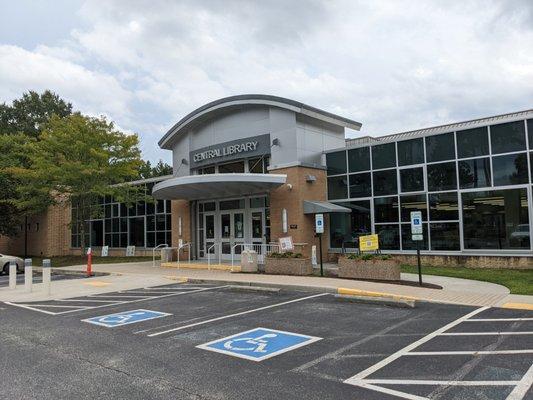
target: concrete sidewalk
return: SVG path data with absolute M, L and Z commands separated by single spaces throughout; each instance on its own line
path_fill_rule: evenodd
M 146 280 L 159 278 L 163 282 L 169 282 L 169 279 L 194 279 L 227 283 L 258 285 L 287 286 L 308 288 L 317 290 L 321 289 L 333 292 L 337 292 L 340 287 L 357 291 L 373 292 L 388 295 L 414 297 L 419 300 L 444 303 L 483 306 L 500 306 L 533 309 L 533 296 L 525 296 L 511 295 L 506 287 L 492 283 L 462 279 L 428 275 L 424 275 L 424 281 L 441 286 L 443 290 L 402 285 L 332 278 L 267 275 L 263 274 L 233 273 L 226 271 L 187 269 L 162 268 L 158 266 L 154 267 L 150 261 L 140 263 L 102 264 L 93 266 L 93 270 L 131 277 L 132 282 L 136 282 L 139 277 L 143 283 L 138 287 L 151 286 Z M 417 276 L 413 274 L 402 274 L 402 280 L 418 280 Z M 72 270 L 84 270 L 85 266 L 63 267 Z M 116 287 L 109 287 L 107 291 L 116 290 Z M 111 277 L 107 279 L 117 279 Z M 0 300 L 4 297 L 0 295 Z

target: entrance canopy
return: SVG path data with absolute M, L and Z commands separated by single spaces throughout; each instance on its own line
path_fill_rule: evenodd
M 249 195 L 263 193 L 267 192 L 281 185 L 285 184 L 287 176 L 283 174 L 263 174 L 241 173 L 230 173 L 228 174 L 217 174 L 195 175 L 171 178 L 155 185 L 152 192 L 153 197 L 157 199 L 181 199 L 190 200 L 213 199 L 228 197 Z
M 321 201 L 304 201 L 304 214 L 311 214 L 334 213 L 351 213 L 351 209 L 346 207 L 341 206 L 333 203 Z

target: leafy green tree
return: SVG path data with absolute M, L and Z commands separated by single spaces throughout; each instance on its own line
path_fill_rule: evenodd
M 26 93 L 19 99 L 14 100 L 11 105 L 4 103 L 0 105 L 0 134 L 8 134 L 21 133 L 36 138 L 38 137 L 42 126 L 54 115 L 61 117 L 66 117 L 72 113 L 72 104 L 64 101 L 56 94 L 46 89 L 41 95 L 34 91 L 30 91 Z
M 9 169 L 21 183 L 17 191 L 22 194 L 33 192 L 52 194 L 52 203 L 69 203 L 77 207 L 79 220 L 86 221 L 100 212 L 95 206 L 102 196 L 112 196 L 121 201 L 131 202 L 137 191 L 129 185 L 121 184 L 138 177 L 138 172 L 141 162 L 137 135 L 128 135 L 115 129 L 114 124 L 103 117 L 93 118 L 75 113 L 62 118 L 54 114 L 43 127 L 39 140 L 27 143 L 25 149 L 29 162 L 28 166 Z M 79 228 L 81 240 L 81 248 L 85 249 L 86 224 L 80 223 Z
M 172 175 L 173 170 L 171 166 L 161 160 L 160 159 L 156 165 L 153 168 L 150 161 L 144 161 L 139 169 L 139 176 L 141 179 L 145 179 L 163 176 L 168 175 Z

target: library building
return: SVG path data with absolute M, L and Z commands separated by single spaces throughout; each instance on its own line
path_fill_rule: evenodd
M 238 95 L 211 102 L 187 114 L 166 132 L 158 143 L 161 148 L 172 152 L 173 175 L 130 183 L 142 186 L 156 200 L 127 207 L 109 198 L 102 199 L 103 212 L 101 219 L 78 221 L 76 208 L 53 206 L 43 215 L 28 220 L 28 255 L 53 255 L 80 254 L 79 223 L 88 225 L 86 242 L 94 249 L 108 245 L 110 254 L 122 254 L 127 246 L 135 246 L 136 254 L 151 254 L 155 247 L 184 247 L 191 259 L 238 260 L 244 249 L 255 249 L 260 255 L 275 250 L 280 238 L 291 237 L 296 250 L 307 256 L 319 242 L 315 230 L 315 214 L 324 215 L 322 251 L 326 258 L 333 261 L 340 253 L 354 251 L 361 236 L 377 234 L 381 252 L 412 257 L 419 245 L 424 256 L 445 262 L 470 260 L 473 266 L 523 267 L 533 262 L 533 250 L 530 232 L 533 221 L 532 185 L 533 167 L 533 109 L 384 136 L 361 136 L 361 122 L 285 98 L 267 95 Z M 15 238 L 0 237 L 0 252 L 22 254 L 23 234 Z M 421 211 L 423 239 L 416 244 L 411 238 L 411 211 Z

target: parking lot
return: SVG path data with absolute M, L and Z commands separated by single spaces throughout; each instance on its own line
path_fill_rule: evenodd
M 527 311 L 422 303 L 413 308 L 400 308 L 343 301 L 321 292 L 255 290 L 219 285 L 177 284 L 37 303 L 0 304 L 1 331 L 0 353 L 4 359 L 1 398 L 79 399 L 92 398 L 169 399 L 402 399 L 533 399 L 533 312 Z

